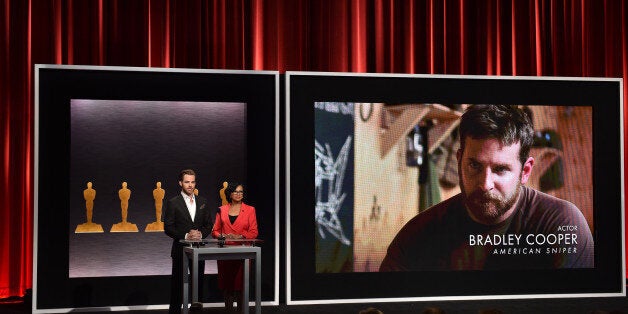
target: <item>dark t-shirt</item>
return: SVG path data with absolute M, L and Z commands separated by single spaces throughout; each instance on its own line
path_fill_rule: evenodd
M 403 227 L 390 244 L 387 254 L 380 267 L 380 271 L 447 270 L 518 269 L 589 268 L 594 267 L 594 242 L 586 220 L 578 208 L 571 203 L 527 187 L 522 186 L 521 193 L 516 205 L 516 211 L 505 221 L 496 225 L 485 225 L 477 223 L 470 218 L 463 204 L 463 199 L 461 193 L 438 204 L 414 217 Z

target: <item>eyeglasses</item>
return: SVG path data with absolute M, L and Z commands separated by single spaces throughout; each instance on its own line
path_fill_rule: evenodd
M 231 193 L 238 194 L 242 194 L 245 192 L 243 191 L 234 191 Z

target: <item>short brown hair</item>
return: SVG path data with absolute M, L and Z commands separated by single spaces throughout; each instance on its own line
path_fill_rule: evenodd
M 382 311 L 378 309 L 373 307 L 369 307 L 369 308 L 361 310 L 359 313 L 360 314 L 383 314 L 383 312 Z
M 181 171 L 178 177 L 178 181 L 183 181 L 184 174 L 185 175 L 189 175 L 196 176 L 194 171 L 191 169 L 186 169 Z
M 462 116 L 459 128 L 460 147 L 464 151 L 466 136 L 476 140 L 493 139 L 498 139 L 502 145 L 510 145 L 520 142 L 521 147 L 519 153 L 519 158 L 522 164 L 526 161 L 529 156 L 529 152 L 533 142 L 534 132 L 532 123 L 527 113 L 516 106 L 512 105 L 471 105 Z

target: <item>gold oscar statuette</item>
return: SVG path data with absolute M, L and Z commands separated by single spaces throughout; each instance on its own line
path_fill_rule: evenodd
M 92 187 L 92 182 L 87 182 L 87 189 L 83 190 L 83 195 L 85 200 L 86 208 L 86 212 L 87 222 L 78 225 L 75 230 L 75 233 L 103 233 L 104 231 L 101 225 L 102 224 L 92 223 L 94 201 L 96 196 L 96 191 Z
M 221 200 L 221 205 L 225 205 L 228 203 L 227 198 L 225 194 L 225 191 L 228 186 L 228 184 L 226 181 L 222 183 L 222 187 L 223 186 L 219 191 L 219 195 Z
M 127 182 L 122 182 L 122 189 L 119 190 L 119 196 L 121 203 L 122 217 L 122 221 L 113 225 L 110 232 L 138 232 L 138 229 L 136 225 L 127 221 L 128 209 L 129 201 L 131 194 L 131 190 L 127 188 Z
M 148 224 L 145 229 L 145 232 L 159 232 L 164 231 L 164 224 L 161 220 L 163 200 L 165 195 L 165 190 L 161 188 L 161 182 L 157 182 L 156 187 L 153 191 L 153 196 L 155 203 L 155 207 L 156 221 Z

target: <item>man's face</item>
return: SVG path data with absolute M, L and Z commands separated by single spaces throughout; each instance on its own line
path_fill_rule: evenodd
M 472 219 L 480 223 L 490 225 L 505 221 L 514 211 L 514 205 L 518 198 L 521 185 L 527 183 L 534 161 L 531 157 L 522 165 L 519 159 L 520 142 L 507 146 L 502 145 L 498 139 L 475 139 L 467 137 L 465 141 L 464 149 L 457 152 L 461 188 L 466 208 Z
M 196 180 L 195 182 L 195 177 L 196 176 L 192 175 L 185 174 L 182 179 L 179 183 L 182 188 L 182 191 L 186 194 L 190 196 L 193 194 L 195 188 Z

